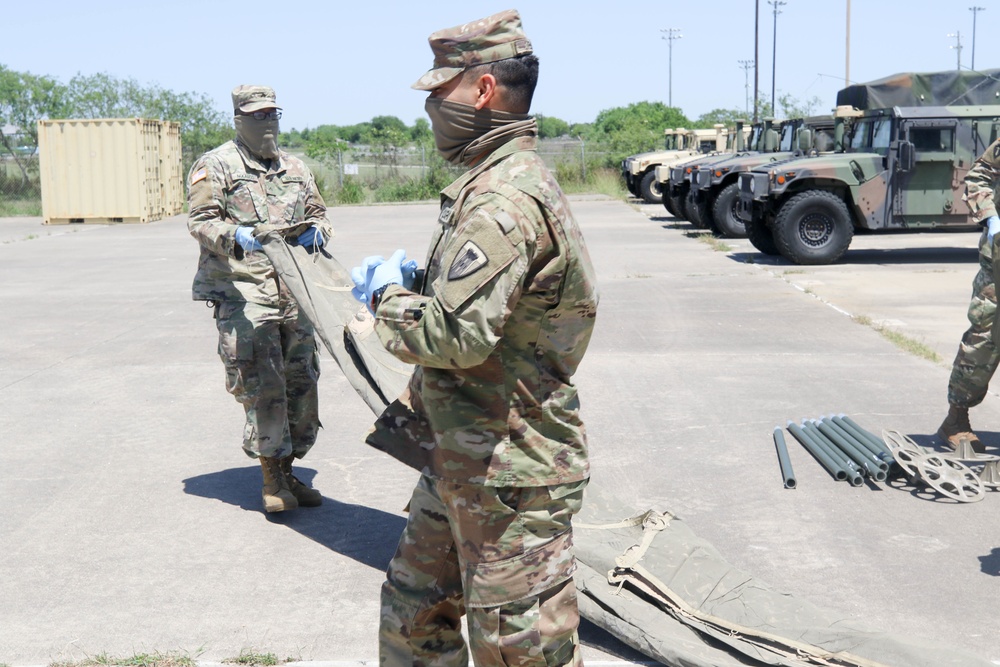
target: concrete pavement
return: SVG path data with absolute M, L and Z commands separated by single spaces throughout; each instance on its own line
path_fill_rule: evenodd
M 326 498 L 323 507 L 270 517 L 260 513 L 259 468 L 240 452 L 241 409 L 224 390 L 211 313 L 188 296 L 198 250 L 180 217 L 146 225 L 101 227 L 42 227 L 37 219 L 0 220 L 0 272 L 5 326 L 0 327 L 0 507 L 0 600 L 0 661 L 18 667 L 91 655 L 180 650 L 202 660 L 222 660 L 250 648 L 300 660 L 361 664 L 375 659 L 378 589 L 397 540 L 415 473 L 360 442 L 373 417 L 326 356 L 320 388 L 323 431 L 303 470 Z M 728 241 L 730 252 L 715 251 L 658 207 L 579 197 L 573 204 L 598 270 L 603 298 L 593 343 L 577 378 L 592 444 L 594 483 L 614 488 L 638 510 L 653 507 L 675 511 L 737 566 L 790 592 L 878 628 L 963 647 L 1000 663 L 1000 617 L 1000 493 L 971 506 L 944 502 L 918 490 L 883 484 L 854 488 L 835 482 L 792 440 L 790 450 L 800 488 L 783 490 L 770 433 L 786 421 L 845 411 L 871 430 L 899 429 L 927 446 L 946 409 L 945 388 L 976 267 L 975 234 L 859 236 L 840 265 L 800 268 L 760 256 L 744 241 Z M 335 254 L 348 266 L 365 255 L 401 247 L 422 259 L 436 214 L 433 204 L 332 208 Z M 583 628 L 588 664 L 627 664 L 645 659 L 592 626 Z M 939 364 L 906 353 L 843 313 L 867 315 L 927 344 L 942 356 Z M 1000 444 L 1000 403 L 993 392 L 972 417 L 994 452 Z

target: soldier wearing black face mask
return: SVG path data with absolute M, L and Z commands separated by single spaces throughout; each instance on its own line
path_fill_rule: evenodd
M 319 428 L 317 386 L 319 371 L 318 353 L 312 325 L 300 314 L 297 303 L 278 278 L 255 236 L 262 229 L 285 231 L 289 242 L 319 248 L 334 234 L 310 170 L 301 161 L 277 148 L 281 113 L 271 87 L 241 85 L 232 91 L 236 138 L 196 160 L 189 175 L 189 230 L 202 246 L 192 297 L 212 304 L 219 333 L 219 353 L 226 369 L 226 387 L 245 408 L 246 417 L 242 447 L 249 456 L 259 459 L 263 473 L 263 504 L 267 513 L 320 505 L 322 494 L 299 481 L 291 472 L 292 458 L 302 458 L 314 444 Z

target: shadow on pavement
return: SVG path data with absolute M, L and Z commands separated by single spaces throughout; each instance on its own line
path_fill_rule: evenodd
M 979 251 L 975 248 L 933 247 L 929 248 L 861 249 L 850 250 L 835 264 L 842 265 L 868 265 L 891 264 L 897 265 L 920 264 L 978 264 Z M 733 252 L 728 255 L 732 260 L 742 263 L 797 266 L 780 255 L 774 256 L 756 252 Z
M 994 549 L 987 555 L 978 557 L 978 559 L 981 563 L 981 571 L 986 574 L 993 576 L 1000 576 L 1000 547 Z
M 265 515 L 269 522 L 285 526 L 334 551 L 380 571 L 385 571 L 394 552 L 405 524 L 404 518 L 377 509 L 346 503 L 324 496 L 323 505 L 315 508 L 301 508 L 295 511 Z M 259 466 L 226 469 L 183 480 L 184 492 L 196 496 L 215 499 L 246 510 L 263 514 L 260 495 L 261 475 Z M 315 470 L 296 466 L 295 475 L 303 482 L 311 485 Z

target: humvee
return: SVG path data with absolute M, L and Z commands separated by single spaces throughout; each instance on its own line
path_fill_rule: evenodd
M 725 125 L 718 124 L 712 129 L 701 129 L 687 130 L 683 128 L 669 129 L 665 131 L 665 150 L 637 154 L 624 159 L 622 163 L 622 174 L 629 192 L 649 203 L 660 203 L 662 199 L 659 184 L 655 179 L 655 170 L 658 165 L 668 164 L 700 154 L 718 150 L 720 140 L 725 141 Z
M 688 196 L 693 202 L 698 220 L 717 235 L 732 238 L 746 237 L 744 225 L 736 214 L 739 196 L 737 179 L 739 174 L 767 163 L 786 160 L 804 151 L 828 152 L 833 150 L 835 123 L 833 114 L 793 119 L 782 124 L 777 150 L 771 153 L 761 152 L 739 153 L 710 165 L 705 162 L 691 168 Z M 803 146 L 799 140 L 801 128 L 811 128 L 811 144 Z M 839 112 L 850 113 L 854 110 L 846 107 Z
M 698 215 L 698 211 L 689 200 L 688 195 L 690 188 L 690 174 L 695 167 L 713 162 L 724 160 L 734 156 L 733 148 L 726 152 L 718 152 L 707 156 L 699 156 L 681 161 L 673 165 L 658 168 L 656 173 L 663 193 L 663 203 L 668 212 L 675 217 L 688 220 L 697 227 L 704 226 Z M 772 152 L 777 148 L 779 137 L 774 128 L 781 126 L 772 119 L 765 119 L 752 126 L 746 143 L 749 153 Z

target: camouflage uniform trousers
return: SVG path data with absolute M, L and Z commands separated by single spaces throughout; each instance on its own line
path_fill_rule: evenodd
M 997 309 L 997 302 L 993 264 L 993 253 L 984 230 L 979 245 L 980 269 L 973 282 L 973 295 L 968 311 L 968 318 L 971 325 L 963 336 L 953 367 L 948 388 L 948 400 L 951 405 L 962 408 L 974 407 L 984 400 L 989 384 L 1000 362 L 1000 354 L 993 340 L 993 326 Z M 1000 239 L 1000 234 L 994 241 Z
M 246 410 L 243 448 L 250 457 L 285 457 L 291 454 L 299 458 L 305 455 L 315 442 L 319 426 L 317 384 L 320 373 L 317 346 L 312 325 L 301 315 L 294 300 L 282 293 L 277 307 L 247 302 L 226 301 L 215 304 L 215 316 L 219 334 L 219 354 L 226 368 L 226 388 Z
M 383 667 L 467 667 L 470 653 L 461 634 L 461 617 L 466 611 L 472 658 L 478 667 L 509 665 L 526 666 L 583 665 L 577 634 L 579 616 L 573 572 L 571 517 L 580 509 L 585 481 L 547 487 L 490 487 L 449 483 L 422 476 L 411 497 L 408 520 L 381 591 L 380 660 Z

